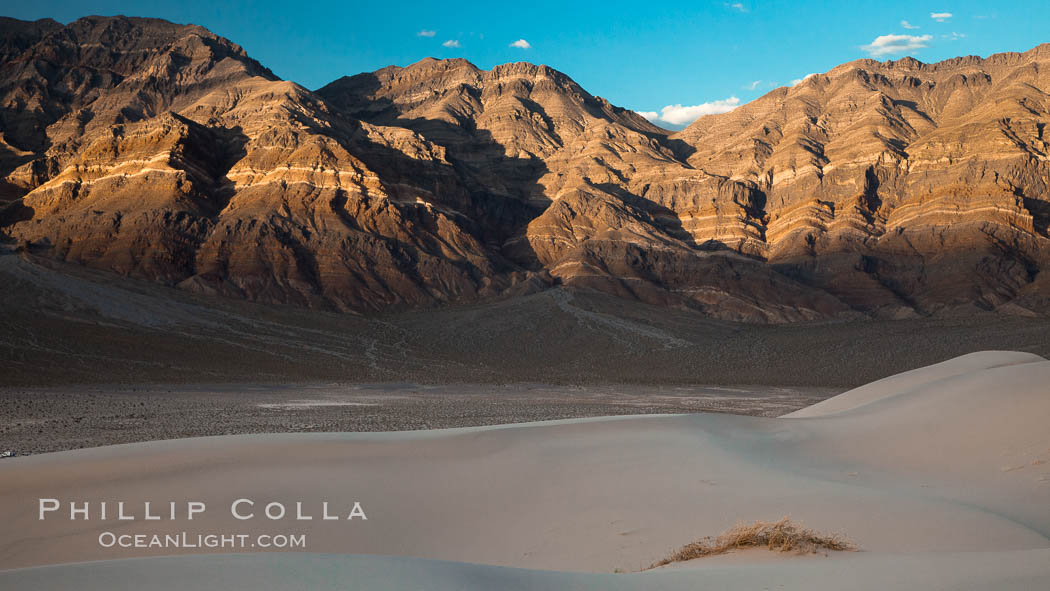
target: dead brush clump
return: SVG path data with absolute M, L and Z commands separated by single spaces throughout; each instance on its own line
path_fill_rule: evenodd
M 857 549 L 854 543 L 839 534 L 822 534 L 805 528 L 785 517 L 776 522 L 756 521 L 752 524 L 738 523 L 715 538 L 707 537 L 684 546 L 667 557 L 651 564 L 646 570 L 656 568 L 677 562 L 726 553 L 738 549 L 757 548 L 764 547 L 777 552 L 794 552 L 800 554 L 819 553 L 827 551 L 853 551 Z

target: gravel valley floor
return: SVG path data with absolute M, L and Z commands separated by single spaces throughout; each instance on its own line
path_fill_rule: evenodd
M 618 415 L 718 412 L 774 417 L 811 405 L 839 392 L 833 389 L 785 387 L 639 386 L 479 385 L 372 384 L 368 385 L 261 385 L 66 387 L 0 389 L 0 451 L 24 455 L 116 444 L 189 437 L 259 433 L 396 431 L 461 427 Z

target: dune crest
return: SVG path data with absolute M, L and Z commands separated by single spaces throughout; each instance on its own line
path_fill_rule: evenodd
M 1047 360 L 1035 354 L 1006 351 L 983 351 L 960 356 L 937 364 L 901 373 L 864 385 L 810 406 L 782 416 L 781 418 L 802 418 L 828 416 L 856 409 L 892 397 L 920 391 L 934 382 L 996 368 L 1028 363 L 1043 362 Z

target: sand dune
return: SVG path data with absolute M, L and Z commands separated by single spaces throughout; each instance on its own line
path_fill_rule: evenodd
M 210 572 L 238 578 L 244 588 L 288 588 L 281 580 L 318 581 L 304 588 L 503 588 L 696 588 L 701 581 L 715 588 L 873 588 L 929 589 L 1046 588 L 1050 583 L 1050 362 L 1029 354 L 995 352 L 975 354 L 873 383 L 780 419 L 713 414 L 560 421 L 507 426 L 403 433 L 233 436 L 134 444 L 5 460 L 0 468 L 0 565 L 1 588 L 57 588 L 76 578 L 80 589 L 106 588 L 121 577 L 157 577 L 146 588 L 206 588 Z M 841 532 L 857 543 L 862 552 L 771 561 L 748 556 L 708 559 L 637 575 L 611 575 L 615 569 L 635 571 L 699 536 L 713 535 L 740 520 L 775 519 L 784 514 L 816 530 Z M 104 549 L 96 542 L 101 531 L 161 533 L 185 531 L 306 534 L 310 553 L 389 555 L 396 558 L 304 554 L 158 557 L 178 550 Z M 38 521 L 37 498 L 160 502 L 191 499 L 208 503 L 207 519 L 199 521 Z M 229 503 L 240 497 L 317 507 L 324 499 L 339 507 L 360 500 L 368 521 L 238 521 L 227 513 Z M 93 564 L 46 566 L 97 560 Z

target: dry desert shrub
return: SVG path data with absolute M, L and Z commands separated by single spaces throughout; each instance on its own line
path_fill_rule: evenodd
M 816 553 L 829 550 L 842 551 L 853 551 L 857 548 L 850 540 L 838 534 L 822 534 L 805 528 L 785 517 L 775 522 L 756 521 L 752 524 L 740 523 L 725 531 L 715 538 L 707 537 L 684 546 L 667 557 L 650 565 L 647 570 L 673 563 L 724 553 L 738 549 L 765 547 L 772 551 L 783 552 L 795 552 L 799 554 Z

